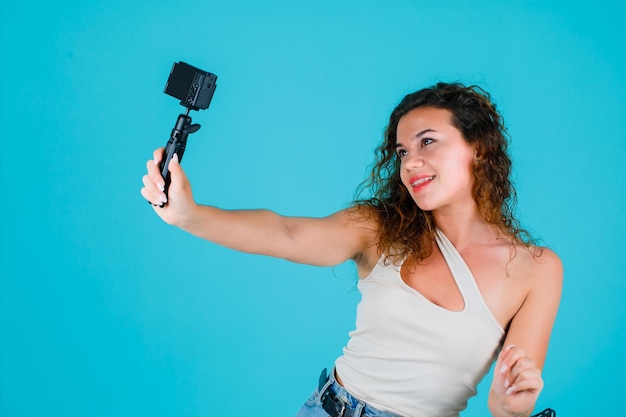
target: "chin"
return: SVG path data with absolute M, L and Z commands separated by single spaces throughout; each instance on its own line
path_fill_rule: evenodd
M 425 212 L 430 212 L 434 210 L 437 206 L 431 202 L 420 200 L 414 199 L 414 201 L 419 209 Z

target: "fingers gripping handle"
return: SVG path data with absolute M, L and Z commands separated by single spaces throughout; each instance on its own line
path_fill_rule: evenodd
M 192 120 L 190 116 L 181 114 L 178 119 L 165 148 L 163 157 L 160 164 L 160 171 L 165 181 L 164 191 L 167 197 L 168 190 L 171 180 L 169 170 L 169 164 L 174 154 L 177 154 L 179 162 L 181 161 L 186 147 L 187 138 L 189 134 L 197 132 L 202 127 L 198 124 L 191 124 Z

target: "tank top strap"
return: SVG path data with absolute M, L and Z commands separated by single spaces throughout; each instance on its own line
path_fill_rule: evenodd
M 475 314 L 483 313 L 502 333 L 504 330 L 497 320 L 489 308 L 481 293 L 477 283 L 469 267 L 461 255 L 453 244 L 449 240 L 441 230 L 436 229 L 435 239 L 438 246 L 465 300 L 466 305 L 464 310 L 471 311 Z

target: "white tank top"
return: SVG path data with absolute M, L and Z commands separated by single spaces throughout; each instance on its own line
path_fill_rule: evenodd
M 496 356 L 503 339 L 504 331 L 488 308 L 468 267 L 456 249 L 441 231 L 437 231 L 436 241 L 449 267 L 464 300 L 463 311 L 451 311 L 434 304 L 404 282 L 400 275 L 400 268 L 394 265 L 386 266 L 379 262 L 368 276 L 357 283 L 362 298 L 357 308 L 356 329 L 350 333 L 350 339 L 336 363 L 336 370 L 347 390 L 358 398 L 379 409 L 409 417 L 456 417 L 466 407 L 468 399 L 476 394 L 476 386 L 488 371 Z

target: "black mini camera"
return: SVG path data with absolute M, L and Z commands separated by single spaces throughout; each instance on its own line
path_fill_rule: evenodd
M 208 108 L 215 90 L 217 76 L 213 74 L 199 69 L 183 62 L 174 63 L 164 91 L 164 92 L 169 95 L 181 100 L 180 104 L 191 110 L 198 110 Z
M 165 182 L 165 190 L 166 196 L 171 181 L 169 171 L 169 163 L 174 154 L 176 154 L 181 162 L 185 149 L 188 135 L 201 129 L 199 124 L 191 124 L 192 120 L 189 114 L 190 110 L 200 110 L 208 108 L 215 90 L 217 76 L 213 74 L 199 69 L 183 62 L 174 63 L 164 90 L 166 94 L 181 100 L 180 104 L 188 109 L 185 114 L 180 114 L 168 140 L 160 166 L 160 170 Z

